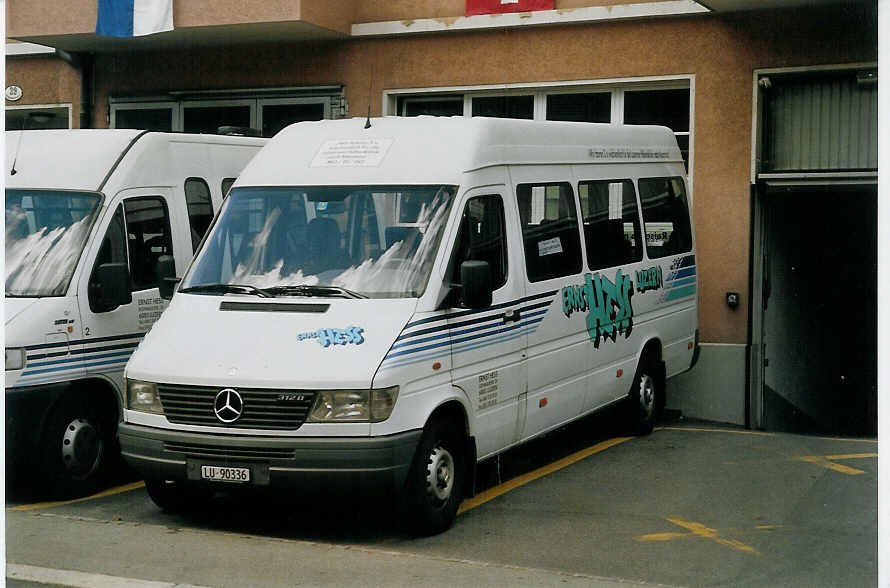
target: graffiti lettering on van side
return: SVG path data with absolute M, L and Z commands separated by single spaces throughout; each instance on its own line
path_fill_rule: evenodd
M 615 342 L 618 334 L 624 334 L 625 338 L 629 337 L 633 328 L 633 309 L 631 299 L 634 293 L 634 286 L 630 276 L 617 269 L 614 281 L 600 274 L 585 274 L 585 284 L 563 287 L 562 292 L 564 314 L 568 317 L 575 311 L 587 311 L 587 328 L 589 336 L 597 349 L 601 340 L 610 339 Z
M 636 286 L 637 292 L 642 293 L 652 290 L 656 290 L 663 287 L 663 277 L 662 268 L 659 266 L 655 266 L 645 270 L 636 271 L 636 278 L 637 282 Z
M 365 340 L 363 336 L 363 328 L 354 326 L 350 326 L 344 329 L 336 329 L 326 328 L 311 332 L 306 332 L 298 334 L 298 341 L 313 339 L 317 340 L 319 344 L 326 348 L 332 345 L 342 345 L 353 344 L 358 345 L 362 344 Z

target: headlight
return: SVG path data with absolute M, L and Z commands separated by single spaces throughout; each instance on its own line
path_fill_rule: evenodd
M 127 408 L 131 410 L 157 414 L 163 414 L 163 408 L 161 404 L 157 389 L 157 385 L 153 383 L 131 380 L 126 380 L 127 390 Z
M 308 419 L 309 422 L 379 422 L 387 419 L 392 412 L 398 395 L 398 385 L 391 388 L 366 390 L 322 390 L 317 392 L 316 399 Z
M 26 362 L 26 352 L 24 348 L 5 348 L 5 371 L 19 370 L 24 369 Z

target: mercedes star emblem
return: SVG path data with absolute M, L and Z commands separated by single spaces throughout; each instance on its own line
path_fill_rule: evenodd
M 228 388 L 220 391 L 216 396 L 214 403 L 214 412 L 219 421 L 226 424 L 234 422 L 240 418 L 242 414 L 244 406 L 243 401 L 239 393 L 235 389 Z

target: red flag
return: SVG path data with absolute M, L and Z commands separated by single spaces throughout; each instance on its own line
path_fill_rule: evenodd
M 551 10 L 555 8 L 555 0 L 466 0 L 466 16 L 485 14 L 524 12 L 543 10 Z

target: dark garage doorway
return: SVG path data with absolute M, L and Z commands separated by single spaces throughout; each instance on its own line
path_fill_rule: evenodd
M 764 363 L 762 429 L 804 433 L 877 436 L 877 188 L 873 185 L 806 188 L 777 188 L 761 190 L 764 225 L 764 250 L 762 338 Z

